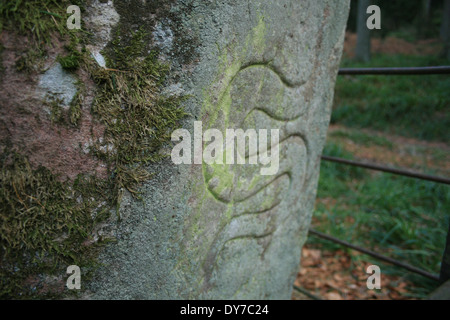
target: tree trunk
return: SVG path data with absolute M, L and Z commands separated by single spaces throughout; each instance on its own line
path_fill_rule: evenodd
M 424 38 L 427 36 L 427 32 L 429 27 L 430 15 L 431 4 L 431 0 L 422 0 L 421 12 L 419 14 L 420 19 L 420 23 L 418 25 L 418 34 L 420 38 Z
M 370 0 L 358 0 L 357 26 L 357 42 L 355 54 L 356 59 L 367 63 L 370 59 L 370 52 L 371 48 L 370 39 L 370 31 L 367 27 L 366 23 L 367 19 L 367 15 L 366 10 L 370 4 Z
M 443 14 L 441 28 L 441 37 L 444 43 L 444 50 L 443 54 L 449 61 L 450 59 L 450 0 L 445 0 L 444 3 Z

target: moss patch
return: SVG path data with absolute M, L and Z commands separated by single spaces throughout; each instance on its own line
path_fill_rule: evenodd
M 145 33 L 141 30 L 131 35 L 129 44 L 124 44 L 118 37 L 112 43 L 114 47 L 109 52 L 107 60 L 109 69 L 99 68 L 93 69 L 93 77 L 100 90 L 95 99 L 92 109 L 106 127 L 104 140 L 92 148 L 95 154 L 106 161 L 108 165 L 114 168 L 113 173 L 115 177 L 115 186 L 118 202 L 123 189 L 130 191 L 133 195 L 137 195 L 137 185 L 151 176 L 144 167 L 148 163 L 159 161 L 166 156 L 159 153 L 160 148 L 170 140 L 171 134 L 178 126 L 180 120 L 187 114 L 179 106 L 184 97 L 164 97 L 159 93 L 169 66 L 157 60 L 155 51 L 141 58 L 145 49 L 144 41 Z
M 130 0 L 128 1 L 115 1 L 114 5 L 120 17 L 120 26 L 117 28 L 123 35 L 125 30 L 135 30 L 142 26 L 146 30 L 154 30 L 157 23 L 163 23 L 171 29 L 173 33 L 173 37 L 172 60 L 182 64 L 186 65 L 195 60 L 197 54 L 196 49 L 199 45 L 197 35 L 191 30 L 186 30 L 181 19 L 181 15 L 185 15 L 189 16 L 194 8 L 195 4 L 190 1 L 180 2 L 177 3 L 173 0 L 144 1 L 138 0 Z M 146 43 L 152 45 L 152 34 L 146 34 Z M 182 13 L 172 10 L 174 6 L 182 6 Z M 141 15 L 137 15 L 136 12 L 145 12 L 150 14 Z M 154 45 L 149 49 L 157 49 Z
M 81 116 L 82 108 L 81 106 L 84 98 L 83 95 L 83 87 L 81 86 L 72 100 L 70 104 L 68 117 L 69 119 L 70 124 L 76 127 L 79 125 L 80 120 Z
M 30 49 L 25 52 L 16 60 L 15 65 L 16 70 L 20 72 L 24 72 L 30 74 L 39 71 L 42 66 L 42 60 L 44 56 L 43 52 L 40 50 L 34 49 Z
M 44 284 L 32 281 L 42 274 L 50 274 L 60 269 L 61 264 L 67 266 L 73 264 L 86 267 L 95 265 L 94 255 L 100 241 L 93 239 L 95 225 L 108 217 L 108 206 L 99 200 L 107 198 L 109 194 L 102 194 L 108 187 L 107 182 L 90 177 L 79 176 L 75 182 L 70 184 L 61 182 L 47 169 L 43 167 L 32 169 L 26 158 L 15 152 L 5 151 L 0 158 L 0 179 L 2 186 L 0 190 L 0 224 L 1 236 L 0 297 L 5 298 L 27 298 L 34 295 L 44 289 Z M 33 285 L 26 286 L 31 281 Z
M 80 38 L 75 35 L 75 33 L 70 33 L 70 43 L 64 47 L 67 53 L 67 54 L 63 56 L 58 56 L 58 62 L 61 64 L 62 68 L 68 71 L 76 71 L 80 66 L 85 58 L 86 50 L 83 45 L 85 41 L 84 36 Z M 79 49 L 81 46 L 81 52 Z
M 184 97 L 162 97 L 161 90 L 170 66 L 157 61 L 157 52 L 149 53 L 145 43 L 149 36 L 142 31 L 127 33 L 122 29 L 105 52 L 108 68 L 99 67 L 85 48 L 86 36 L 82 33 L 72 33 L 60 28 L 65 22 L 65 1 L 20 1 L 0 2 L 0 16 L 4 19 L 0 27 L 14 30 L 27 36 L 33 43 L 33 50 L 44 52 L 47 41 L 55 34 L 66 44 L 66 54 L 57 57 L 63 68 L 72 72 L 88 74 L 93 80 L 97 88 L 91 111 L 94 121 L 102 123 L 105 129 L 103 137 L 90 146 L 91 156 L 103 160 L 108 170 L 108 178 L 102 179 L 92 176 L 80 174 L 75 181 L 64 181 L 45 167 L 32 167 L 27 158 L 20 154 L 20 144 L 1 148 L 0 159 L 2 188 L 0 192 L 0 298 L 44 298 L 64 295 L 70 293 L 64 289 L 65 280 L 58 284 L 56 289 L 47 289 L 46 275 L 62 276 L 68 265 L 76 264 L 83 269 L 83 279 L 87 279 L 85 271 L 95 267 L 98 250 L 108 239 L 100 239 L 97 232 L 98 224 L 109 218 L 113 208 L 118 208 L 122 194 L 126 189 L 135 197 L 139 197 L 138 186 L 152 175 L 145 166 L 166 156 L 160 153 L 161 146 L 170 141 L 171 132 L 177 128 L 180 121 L 186 114 L 180 106 Z M 86 103 L 84 89 L 81 85 L 68 110 L 62 108 L 61 101 L 51 100 L 47 102 L 53 126 L 79 126 Z M 31 61 L 24 58 L 24 66 Z
M 28 73 L 36 72 L 40 71 L 42 60 L 46 57 L 47 46 L 52 45 L 52 41 L 53 37 L 68 38 L 72 40 L 78 39 L 77 34 L 81 31 L 77 30 L 69 30 L 66 26 L 67 18 L 71 15 L 66 12 L 67 7 L 72 4 L 76 4 L 83 8 L 84 0 L 74 1 L 64 0 L 60 1 L 52 0 L 13 0 L 9 1 L 0 1 L 0 32 L 5 29 L 27 37 L 28 45 L 29 49 L 16 60 L 16 70 Z M 66 70 L 76 70 L 79 66 L 79 56 L 76 51 L 71 51 L 69 55 L 57 59 Z
M 73 70 L 77 70 L 80 66 L 80 62 L 81 54 L 75 51 L 66 56 L 62 56 L 58 57 L 58 61 L 61 65 L 63 69 L 71 71 Z
M 23 35 L 30 36 L 29 39 L 33 41 L 36 46 L 40 46 L 43 42 L 46 43 L 50 41 L 52 33 L 56 30 L 63 34 L 66 32 L 65 23 L 67 18 L 66 7 L 70 5 L 69 1 L 43 0 L 13 0 L 9 1 L 0 1 L 0 30 L 5 29 L 15 30 Z

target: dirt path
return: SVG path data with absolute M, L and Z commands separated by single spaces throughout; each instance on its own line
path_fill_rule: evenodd
M 393 135 L 367 129 L 350 129 L 343 126 L 335 125 L 331 125 L 328 134 L 330 140 L 337 140 L 344 145 L 345 149 L 354 155 L 356 159 L 364 160 L 383 165 L 398 167 L 419 171 L 435 171 L 437 175 L 450 177 L 450 145 L 442 142 L 430 142 L 416 139 Z M 339 132 L 344 133 L 355 133 L 360 132 L 372 136 L 380 137 L 386 141 L 390 142 L 392 146 L 388 147 L 382 145 L 370 144 L 360 144 L 356 143 L 350 138 L 335 138 L 332 136 Z
M 389 54 L 428 55 L 438 55 L 442 50 L 442 45 L 440 39 L 429 39 L 419 40 L 413 43 L 405 40 L 393 37 L 388 37 L 384 39 L 374 38 L 371 39 L 371 52 L 374 54 L 378 53 Z M 355 50 L 357 37 L 355 33 L 347 32 L 345 38 L 344 55 L 350 58 L 354 57 L 354 52 Z

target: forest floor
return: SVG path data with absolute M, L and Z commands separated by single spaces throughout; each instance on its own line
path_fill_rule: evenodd
M 442 49 L 442 42 L 438 39 L 422 39 L 412 42 L 396 37 L 388 36 L 384 39 L 376 38 L 371 38 L 371 54 L 380 54 L 395 55 L 399 54 L 412 55 L 438 55 Z M 357 35 L 351 32 L 347 32 L 345 38 L 344 51 L 344 55 L 350 58 L 353 58 L 357 39 Z
M 406 277 L 394 272 L 394 274 L 382 274 L 381 281 L 381 290 L 371 290 L 367 288 L 366 282 L 370 274 L 365 273 L 369 265 L 382 265 L 372 258 L 353 250 L 331 248 L 309 240 L 302 250 L 301 267 L 296 280 L 295 285 L 323 299 L 332 300 L 409 300 L 418 298 L 415 294 L 415 284 Z M 337 125 L 331 125 L 329 129 L 329 142 L 338 144 L 351 153 L 359 160 L 401 168 L 411 168 L 420 172 L 420 168 L 429 168 L 443 176 L 450 176 L 450 145 L 439 142 L 429 142 L 421 140 L 386 134 L 372 130 L 356 130 Z M 365 145 L 351 136 L 357 131 L 373 136 L 381 137 L 392 143 L 388 146 L 376 145 Z M 335 197 L 320 197 L 320 190 L 316 203 L 316 207 L 323 206 L 331 210 L 338 206 L 339 200 Z M 294 289 L 292 299 L 297 300 L 311 299 Z M 323 218 L 313 216 L 312 227 L 318 229 L 323 222 Z M 354 224 L 354 218 L 350 215 L 344 217 L 348 226 Z M 376 248 L 379 253 L 386 254 L 383 248 Z

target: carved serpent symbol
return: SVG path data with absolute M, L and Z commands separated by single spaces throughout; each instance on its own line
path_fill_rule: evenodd
M 219 115 L 210 127 L 219 128 L 264 129 L 280 129 L 280 166 L 277 176 L 259 176 L 260 165 L 210 165 L 203 163 L 204 181 L 210 194 L 218 201 L 229 206 L 227 216 L 221 223 L 220 229 L 211 246 L 203 265 L 208 282 L 217 267 L 217 261 L 223 249 L 232 242 L 241 239 L 260 239 L 267 238 L 269 243 L 277 225 L 289 217 L 288 212 L 280 212 L 279 206 L 287 200 L 298 201 L 298 195 L 304 187 L 309 160 L 308 141 L 306 133 L 307 124 L 303 118 L 304 109 L 296 104 L 301 93 L 302 85 L 290 84 L 276 70 L 265 64 L 254 64 L 240 69 L 231 80 L 217 101 Z M 250 156 L 246 152 L 245 159 Z

